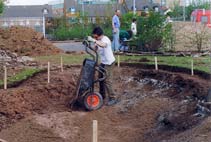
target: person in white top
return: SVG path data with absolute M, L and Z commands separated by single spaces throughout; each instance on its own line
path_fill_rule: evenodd
M 137 29 L 136 20 L 137 19 L 133 18 L 131 26 L 131 30 L 133 34 L 133 36 L 136 36 L 137 32 Z
M 100 66 L 106 70 L 106 77 L 105 81 L 101 82 L 100 83 L 100 92 L 101 94 L 105 94 L 105 89 L 108 95 L 108 101 L 107 105 L 113 105 L 117 103 L 117 97 L 113 90 L 112 86 L 113 70 L 114 65 L 115 61 L 115 58 L 112 51 L 111 42 L 109 38 L 103 34 L 103 30 L 99 27 L 96 27 L 92 32 L 93 38 L 90 36 L 88 36 L 87 40 L 91 42 L 94 42 L 95 46 L 94 46 L 100 57 L 101 61 L 101 62 Z M 100 78 L 102 78 L 102 74 L 100 72 L 99 77 Z

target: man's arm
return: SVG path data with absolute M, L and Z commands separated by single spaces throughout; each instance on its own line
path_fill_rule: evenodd
M 106 48 L 107 45 L 108 44 L 101 41 L 97 41 L 94 43 L 98 46 L 103 47 L 101 48 Z
M 115 15 L 112 19 L 112 24 L 113 32 L 115 33 L 116 32 L 115 21 L 116 23 L 116 18 Z

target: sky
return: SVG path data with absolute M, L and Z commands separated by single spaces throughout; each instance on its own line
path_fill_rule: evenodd
M 48 4 L 49 1 L 53 1 L 51 0 L 9 0 L 8 6 L 9 5 L 39 5 Z

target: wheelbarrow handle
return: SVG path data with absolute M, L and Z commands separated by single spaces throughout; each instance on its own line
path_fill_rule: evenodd
M 102 78 L 98 78 L 98 79 L 94 81 L 94 83 L 104 81 L 107 77 L 107 72 L 103 67 L 100 66 L 96 67 L 96 70 L 104 75 L 103 76 Z
M 91 46 L 91 42 L 87 41 L 89 40 L 84 40 L 82 44 L 85 46 L 85 50 L 88 54 L 92 56 L 93 60 L 95 60 L 96 63 L 98 60 L 98 55 L 97 51 L 93 48 Z M 94 51 L 92 52 L 89 51 L 91 50 L 92 51 Z M 94 52 L 95 53 L 94 54 L 92 53 Z M 91 49 L 89 50 L 87 49 Z

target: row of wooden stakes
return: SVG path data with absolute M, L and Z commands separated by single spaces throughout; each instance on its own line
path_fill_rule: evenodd
M 4 89 L 7 89 L 7 68 L 8 67 L 4 66 Z M 48 62 L 47 73 L 47 79 L 48 77 L 47 82 L 50 83 L 50 62 Z M 158 61 L 157 57 L 153 58 L 155 59 L 155 70 L 158 70 Z M 61 66 L 61 72 L 63 72 L 64 71 L 63 66 L 63 57 L 61 57 L 60 68 Z M 194 75 L 193 60 L 191 62 L 191 75 L 193 76 Z M 118 54 L 117 61 L 117 66 L 120 67 L 120 57 Z

